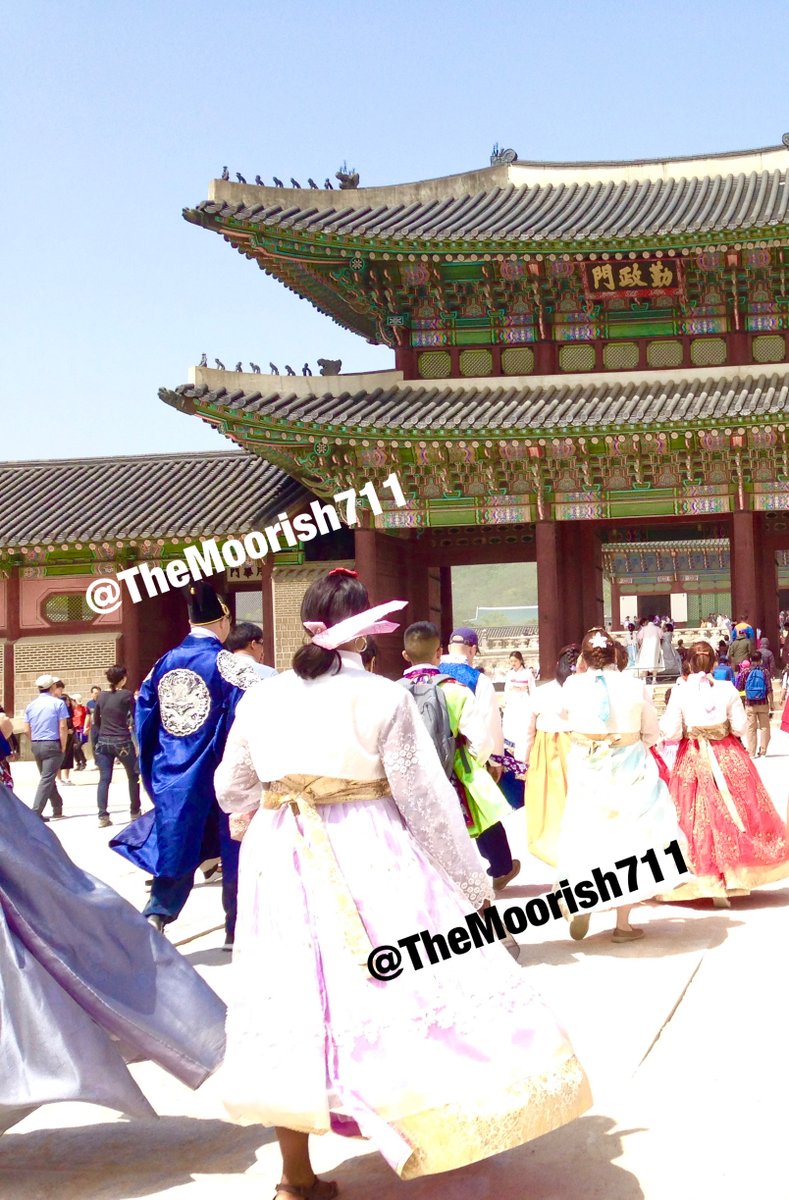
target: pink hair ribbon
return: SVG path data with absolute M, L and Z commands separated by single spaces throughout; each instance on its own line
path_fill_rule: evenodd
M 371 608 L 328 627 L 323 622 L 307 621 L 303 623 L 308 632 L 312 634 L 312 643 L 324 649 L 334 650 L 360 636 L 392 632 L 400 626 L 396 623 L 381 619 L 388 613 L 400 610 L 409 603 L 405 600 L 394 600 Z

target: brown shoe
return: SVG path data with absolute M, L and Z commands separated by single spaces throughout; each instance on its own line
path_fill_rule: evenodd
M 106 814 L 100 814 L 98 820 L 99 828 L 106 828 L 111 826 L 112 824 L 110 817 Z
M 615 929 L 612 935 L 612 942 L 617 943 L 625 943 L 637 940 L 644 936 L 644 930 L 641 928 L 632 928 L 625 930 Z
M 513 858 L 513 863 L 510 872 L 505 875 L 493 878 L 493 886 L 496 891 L 501 890 L 507 886 L 519 873 L 521 868 L 521 864 L 519 860 Z

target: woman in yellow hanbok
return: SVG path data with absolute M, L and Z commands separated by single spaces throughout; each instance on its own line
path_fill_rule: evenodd
M 528 847 L 531 854 L 552 866 L 556 866 L 556 854 L 559 832 L 564 811 L 567 785 L 567 756 L 570 744 L 566 720 L 560 715 L 563 705 L 562 686 L 567 678 L 575 673 L 580 651 L 578 644 L 571 644 L 561 650 L 556 666 L 555 679 L 536 688 L 531 698 L 531 712 L 529 717 L 524 755 L 528 768 L 526 776 L 525 799 Z

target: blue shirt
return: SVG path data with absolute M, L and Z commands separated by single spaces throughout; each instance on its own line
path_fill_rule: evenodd
M 62 698 L 56 697 L 49 692 L 41 694 L 26 707 L 24 716 L 30 727 L 32 741 L 60 741 L 59 720 L 68 720 L 68 709 Z

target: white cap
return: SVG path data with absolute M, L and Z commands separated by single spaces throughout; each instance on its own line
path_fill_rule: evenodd
M 80 701 L 82 697 L 81 698 L 81 694 L 77 692 L 73 692 L 72 694 L 71 692 L 71 699 L 75 701 Z
M 46 690 L 48 689 L 57 682 L 56 677 L 50 674 L 43 674 L 36 679 L 35 684 L 36 687 L 41 690 Z

